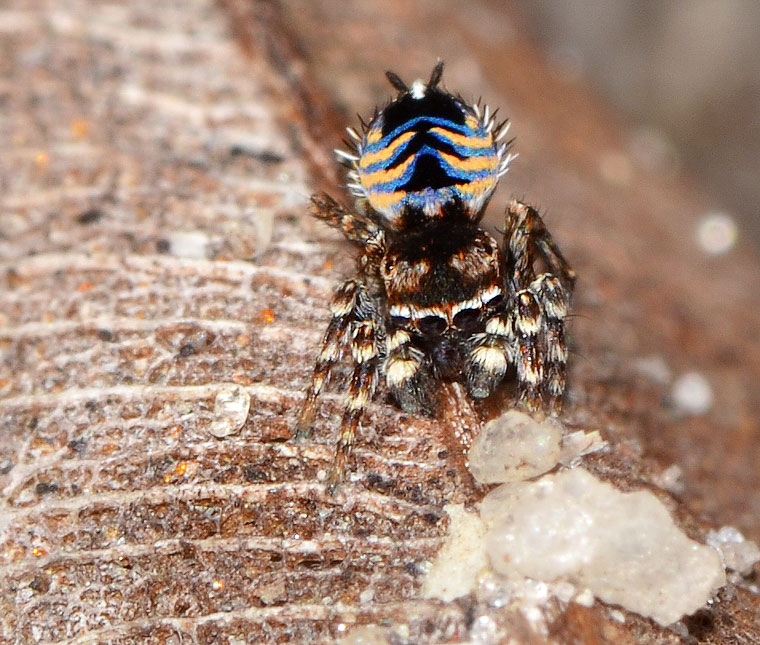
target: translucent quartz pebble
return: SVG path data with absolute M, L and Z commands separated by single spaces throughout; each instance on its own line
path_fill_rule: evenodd
M 209 432 L 216 437 L 221 438 L 238 433 L 245 423 L 250 409 L 250 395 L 241 385 L 230 385 L 220 390 L 217 394 L 214 405 L 214 418 L 209 428 Z
M 713 589 L 725 584 L 725 574 L 717 552 L 686 537 L 676 526 L 663 504 L 648 491 L 624 493 L 579 468 L 547 476 L 535 482 L 506 485 L 492 491 L 483 502 L 482 518 L 492 526 L 486 539 L 488 556 L 495 571 L 507 577 L 524 576 L 550 582 L 562 577 L 590 590 L 599 598 L 651 618 L 666 626 L 705 605 Z
M 474 440 L 469 451 L 469 470 L 478 483 L 502 483 L 519 481 L 537 476 L 553 468 L 559 460 L 561 449 L 561 427 L 550 422 L 538 422 L 529 416 L 516 410 L 511 410 L 488 422 Z
M 723 526 L 717 531 L 713 530 L 709 531 L 706 537 L 707 544 L 717 549 L 720 553 L 726 567 L 743 575 L 751 574 L 755 564 L 760 560 L 760 548 L 755 542 L 747 540 L 739 530 L 730 526 Z

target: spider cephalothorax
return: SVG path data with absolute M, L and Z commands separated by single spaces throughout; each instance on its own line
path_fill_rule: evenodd
M 347 210 L 325 194 L 313 197 L 313 215 L 338 228 L 361 249 L 358 275 L 339 286 L 331 306 L 332 316 L 297 425 L 299 437 L 309 433 L 316 401 L 333 365 L 349 347 L 354 364 L 334 464 L 327 483 L 331 491 L 340 482 L 361 415 L 381 378 L 397 404 L 407 412 L 432 414 L 436 404 L 436 383 L 441 380 L 461 381 L 473 398 L 487 398 L 513 365 L 519 388 L 519 404 L 534 412 L 543 408 L 558 415 L 565 384 L 567 353 L 563 326 L 575 277 L 534 208 L 513 200 L 507 207 L 503 246 L 478 225 L 500 176 L 508 170 L 510 142 L 500 143 L 509 128 L 506 122 L 496 124 L 494 115 L 439 87 L 443 65 L 437 64 L 427 84 L 418 80 L 409 88 L 393 72 L 386 75 L 399 94 L 364 126 L 361 134 L 350 128 L 354 151 L 337 153 L 349 167 L 350 188 L 357 200 L 357 211 Z M 539 259 L 548 271 L 537 275 L 533 264 Z

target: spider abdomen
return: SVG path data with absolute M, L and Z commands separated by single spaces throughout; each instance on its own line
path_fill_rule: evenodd
M 352 187 L 356 195 L 366 200 L 371 208 L 385 218 L 389 227 L 399 230 L 408 226 L 406 218 L 409 210 L 423 212 L 429 219 L 441 216 L 446 205 L 455 202 L 461 203 L 464 211 L 476 217 L 482 212 L 500 177 L 505 172 L 511 158 L 506 152 L 508 144 L 498 143 L 501 136 L 507 132 L 505 124 L 498 125 L 486 114 L 484 119 L 477 107 L 469 105 L 461 98 L 432 85 L 405 92 L 376 116 L 357 143 L 354 168 L 351 173 Z

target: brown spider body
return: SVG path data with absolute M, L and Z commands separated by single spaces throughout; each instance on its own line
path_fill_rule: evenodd
M 334 491 L 342 476 L 361 415 L 382 377 L 389 394 L 404 411 L 431 415 L 436 409 L 436 382 L 443 380 L 462 381 L 472 398 L 488 397 L 513 365 L 519 388 L 519 403 L 532 412 L 545 408 L 552 414 L 559 414 L 565 383 L 567 355 L 564 326 L 575 276 L 551 238 L 537 212 L 529 206 L 513 200 L 507 208 L 503 246 L 478 225 L 497 182 L 510 163 L 509 143 L 498 143 L 507 131 L 506 122 L 497 126 L 490 113 L 438 88 L 443 65 L 439 63 L 426 85 L 418 81 L 409 88 L 394 74 L 387 75 L 400 94 L 383 110 L 376 113 L 361 135 L 351 130 L 356 154 L 338 152 L 350 167 L 351 188 L 357 199 L 357 212 L 348 211 L 325 194 L 312 198 L 314 215 L 339 229 L 361 249 L 358 276 L 340 285 L 331 304 L 332 316 L 297 425 L 297 436 L 308 435 L 317 398 L 344 347 L 350 347 L 354 364 L 333 467 L 328 479 L 328 490 Z M 539 259 L 549 271 L 537 275 L 533 266 Z

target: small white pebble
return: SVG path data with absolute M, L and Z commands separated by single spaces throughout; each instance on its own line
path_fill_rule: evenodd
M 700 222 L 697 231 L 697 239 L 702 249 L 707 253 L 711 255 L 720 255 L 726 253 L 734 247 L 738 238 L 738 227 L 733 217 L 725 212 L 712 212 L 705 215 Z
M 371 602 L 374 598 L 374 591 L 370 587 L 360 593 L 359 598 L 361 604 L 367 604 Z
M 490 645 L 501 642 L 500 635 L 497 623 L 489 616 L 483 615 L 476 618 L 473 622 L 470 635 L 470 642 L 474 645 Z
M 607 450 L 609 443 L 603 439 L 597 430 L 586 432 L 579 430 L 563 437 L 559 462 L 565 466 L 576 465 L 584 455 Z
M 714 394 L 711 385 L 700 372 L 687 372 L 678 377 L 673 386 L 671 393 L 672 400 L 678 412 L 685 415 L 697 416 L 706 414 L 712 407 L 714 403 Z
M 549 422 L 539 423 L 529 416 L 516 410 L 510 410 L 504 414 L 488 422 L 474 440 L 468 454 L 468 468 L 478 483 L 499 483 L 519 481 L 531 478 L 550 470 L 557 464 L 560 454 L 561 428 L 557 425 Z
M 723 526 L 717 531 L 712 530 L 707 533 L 706 540 L 707 544 L 718 550 L 725 567 L 744 575 L 749 575 L 760 558 L 760 548 L 755 542 L 747 540 L 739 530 L 731 526 Z
M 231 385 L 220 390 L 216 396 L 214 406 L 214 419 L 209 428 L 209 432 L 216 437 L 223 438 L 238 433 L 246 422 L 250 407 L 250 394 L 242 387 L 238 385 Z
M 693 638 L 685 624 L 680 620 L 673 623 L 669 626 L 670 631 L 682 637 L 687 642 Z
M 682 495 L 685 489 L 685 485 L 683 479 L 683 472 L 680 466 L 676 464 L 672 464 L 654 478 L 656 484 L 663 489 L 676 495 Z
M 571 601 L 576 596 L 577 590 L 574 584 L 567 581 L 559 581 L 553 585 L 552 591 L 554 596 L 555 596 L 560 600 L 566 603 Z
M 621 623 L 625 623 L 625 615 L 622 611 L 615 609 L 609 609 L 608 612 L 610 617 L 617 622 Z
M 541 633 L 545 628 L 545 617 L 543 612 L 538 606 L 522 606 L 520 608 L 521 612 L 525 618 L 531 625 L 534 631 Z

